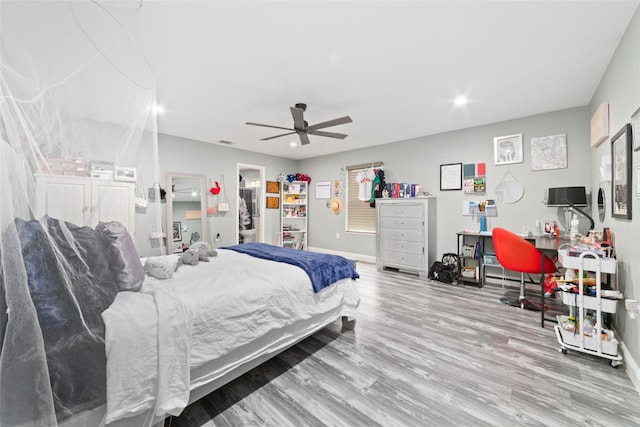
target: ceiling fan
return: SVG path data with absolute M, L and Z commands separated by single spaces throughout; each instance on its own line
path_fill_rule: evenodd
M 300 139 L 302 145 L 306 145 L 310 143 L 308 135 L 314 135 L 342 139 L 347 138 L 346 134 L 332 132 L 320 131 L 320 129 L 353 122 L 349 116 L 346 116 L 309 126 L 307 121 L 303 119 L 307 105 L 303 103 L 297 103 L 294 107 L 290 107 L 291 112 L 294 122 L 293 128 L 289 128 L 250 122 L 246 122 L 247 125 L 259 126 L 286 130 L 291 131 L 286 133 L 261 139 L 261 141 L 269 140 L 297 133 Z

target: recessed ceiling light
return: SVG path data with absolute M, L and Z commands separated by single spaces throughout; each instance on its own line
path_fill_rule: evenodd
M 289 144 L 290 147 L 295 147 L 297 146 L 297 142 L 295 141 L 291 141 Z
M 153 110 L 156 114 L 162 114 L 165 112 L 165 108 L 161 105 L 158 104 L 154 105 Z
M 468 102 L 468 98 L 465 96 L 461 96 L 463 95 L 456 97 L 453 102 L 454 102 L 454 105 L 459 106 L 463 106 L 467 104 Z

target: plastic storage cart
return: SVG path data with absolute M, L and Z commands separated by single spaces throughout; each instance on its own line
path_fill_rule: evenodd
M 568 316 L 562 315 L 557 316 L 558 323 L 555 327 L 556 336 L 561 347 L 560 351 L 564 354 L 569 350 L 577 351 L 608 359 L 612 367 L 618 367 L 622 362 L 622 357 L 618 352 L 618 341 L 612 331 L 603 329 L 602 318 L 603 313 L 615 313 L 618 300 L 602 298 L 601 282 L 601 273 L 616 274 L 616 259 L 602 259 L 596 253 L 588 251 L 582 253 L 578 256 L 569 256 L 568 250 L 559 250 L 559 260 L 565 268 L 579 269 L 579 294 L 564 292 L 559 292 L 558 296 L 562 298 L 562 302 L 570 307 L 570 312 L 577 312 L 576 318 L 578 326 L 570 327 L 571 323 Z M 595 296 L 584 295 L 583 271 L 596 272 Z M 595 312 L 595 324 L 591 331 L 586 330 L 584 319 L 588 309 Z

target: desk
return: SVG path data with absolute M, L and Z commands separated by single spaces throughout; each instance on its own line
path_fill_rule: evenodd
M 483 286 L 486 280 L 484 255 L 485 253 L 485 239 L 491 239 L 493 234 L 489 231 L 485 232 L 463 231 L 457 233 L 458 243 L 458 252 L 460 259 L 471 258 L 463 256 L 461 249 L 461 243 L 464 244 L 464 237 L 468 236 L 476 239 L 482 243 L 482 248 L 478 259 L 480 275 L 477 279 L 479 287 Z M 560 246 L 572 242 L 568 239 L 552 236 L 553 237 L 539 236 L 521 236 L 531 243 L 545 255 L 552 257 L 556 255 Z M 543 286 L 544 280 L 541 280 L 541 327 L 544 327 L 545 316 L 544 309 L 544 290 Z M 524 296 L 524 275 L 521 281 L 521 296 Z M 544 266 L 544 257 L 542 263 Z

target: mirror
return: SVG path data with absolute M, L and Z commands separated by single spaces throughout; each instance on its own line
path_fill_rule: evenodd
M 181 253 L 190 247 L 189 246 L 197 241 L 209 242 L 207 230 L 205 175 L 195 175 L 175 173 L 167 173 L 166 197 L 167 203 L 167 253 Z
M 605 193 L 603 188 L 599 188 L 597 198 L 597 204 L 598 208 L 599 220 L 604 223 L 605 217 L 605 213 L 606 209 L 605 202 Z
M 237 164 L 238 188 L 237 243 L 264 242 L 264 214 L 263 209 L 265 197 L 264 191 L 265 185 L 265 167 L 240 163 Z

